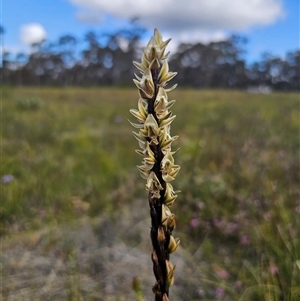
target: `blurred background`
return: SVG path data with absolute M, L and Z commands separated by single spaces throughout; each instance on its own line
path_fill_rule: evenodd
M 174 160 L 182 167 L 172 186 L 182 192 L 171 209 L 178 218 L 174 236 L 181 239 L 180 247 L 170 258 L 176 266 L 175 282 L 170 291 L 170 300 L 300 301 L 300 145 L 299 141 L 300 123 L 299 82 L 300 62 L 299 39 L 299 1 L 289 0 L 187 0 L 183 1 L 83 0 L 2 0 L 1 37 L 1 194 L 0 227 L 1 249 L 0 259 L 1 283 L 0 288 L 1 300 L 37 300 L 102 301 L 153 300 L 152 287 L 155 283 L 150 256 L 152 250 L 149 234 L 150 219 L 145 184 L 136 167 L 142 159 L 134 151 L 139 146 L 132 134 L 130 108 L 137 108 L 138 92 L 131 80 L 137 71 L 131 61 L 140 61 L 143 49 L 156 28 L 160 30 L 164 39 L 173 38 L 168 46 L 170 71 L 179 73 L 172 81 L 180 84 L 168 97 L 177 100 L 171 111 L 178 117 L 172 122 L 171 135 L 180 135 L 172 147 L 180 149 Z
M 2 46 L 2 84 L 19 85 L 83 86 L 94 85 L 131 85 L 131 78 L 134 71 L 132 60 L 139 60 L 142 47 L 150 37 L 156 26 L 166 38 L 172 37 L 170 64 L 179 74 L 176 80 L 181 86 L 201 88 L 233 88 L 254 90 L 259 86 L 267 91 L 271 90 L 296 91 L 299 87 L 299 2 L 294 0 L 242 1 L 190 1 L 183 3 L 177 3 L 170 1 L 152 3 L 152 9 L 143 2 L 125 1 L 59 0 L 31 1 L 13 0 L 2 3 L 2 24 L 1 28 Z

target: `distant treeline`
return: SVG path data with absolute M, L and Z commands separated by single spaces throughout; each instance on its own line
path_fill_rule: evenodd
M 68 34 L 60 37 L 57 42 L 52 43 L 48 41 L 32 45 L 32 51 L 29 55 L 21 53 L 15 55 L 8 52 L 4 52 L 1 69 L 2 79 L 2 84 L 13 85 L 61 85 L 66 86 L 115 85 L 132 86 L 133 73 L 138 72 L 131 62 L 141 57 L 141 39 L 145 30 L 137 26 L 133 26 L 130 30 L 122 30 L 112 33 L 99 35 L 94 32 L 88 32 L 82 40 Z M 234 88 L 243 89 L 263 85 L 275 90 L 292 91 L 299 90 L 300 56 L 300 50 L 287 53 L 284 59 L 268 54 L 263 55 L 261 60 L 248 66 L 244 58 L 246 39 L 238 36 L 233 36 L 227 40 L 205 44 L 200 43 L 179 45 L 176 52 L 172 53 L 169 61 L 170 69 L 179 73 L 173 80 L 183 86 L 199 88 Z M 0 33 L 4 33 L 3 27 Z

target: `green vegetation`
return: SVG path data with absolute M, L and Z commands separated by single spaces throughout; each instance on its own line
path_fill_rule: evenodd
M 172 124 L 172 131 L 180 136 L 173 147 L 180 146 L 180 150 L 175 156 L 175 161 L 182 167 L 176 183 L 181 192 L 174 206 L 177 219 L 176 236 L 180 236 L 181 242 L 178 255 L 188 268 L 186 275 L 180 272 L 174 284 L 172 300 L 281 300 L 295 301 L 300 299 L 300 238 L 299 135 L 299 99 L 297 94 L 276 93 L 267 95 L 233 91 L 215 91 L 179 90 L 170 93 L 169 98 L 178 100 L 173 110 L 177 118 Z M 119 229 L 117 216 L 121 213 L 130 219 L 131 214 L 139 214 L 143 207 L 130 207 L 138 201 L 145 203 L 143 217 L 148 215 L 148 207 L 144 185 L 135 166 L 141 159 L 135 154 L 136 142 L 131 133 L 132 129 L 127 119 L 132 119 L 128 110 L 136 105 L 138 94 L 134 89 L 24 88 L 3 88 L 2 93 L 1 231 L 4 248 L 15 248 L 16 243 L 9 245 L 14 238 L 28 235 L 49 226 L 57 228 L 79 224 L 83 217 L 91 224 L 99 217 L 111 218 Z M 90 291 L 78 294 L 80 278 L 76 278 L 76 257 L 67 244 L 60 248 L 69 256 L 73 267 L 67 278 L 70 287 L 68 300 L 129 300 L 115 292 L 116 298 L 100 298 L 101 290 L 95 284 L 96 298 Z M 49 238 L 41 241 L 44 247 L 55 243 Z M 2 260 L 2 271 L 13 274 L 12 270 L 4 268 L 7 261 Z M 13 292 L 6 289 L 1 292 L 5 298 Z M 141 281 L 143 293 L 150 289 Z M 177 269 L 184 268 L 177 263 Z M 70 241 L 72 236 L 65 235 Z

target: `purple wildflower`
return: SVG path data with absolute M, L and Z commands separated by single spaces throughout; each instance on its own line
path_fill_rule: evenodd
M 233 234 L 238 228 L 238 224 L 236 223 L 231 222 L 227 224 L 225 231 L 227 234 Z
M 42 211 L 41 209 L 38 213 L 39 217 L 43 218 L 44 217 L 46 216 L 47 212 L 46 211 L 42 209 Z
M 191 227 L 193 228 L 197 228 L 199 225 L 200 224 L 199 219 L 195 218 L 193 218 L 190 223 Z
M 242 245 L 249 245 L 250 244 L 250 240 L 248 236 L 246 235 L 244 235 L 242 236 L 240 241 Z
M 226 222 L 223 220 L 219 220 L 216 218 L 214 218 L 213 221 L 214 226 L 217 228 L 224 228 L 226 226 Z
M 14 176 L 10 174 L 6 174 L 8 175 L 5 175 L 1 177 L 1 181 L 4 185 L 5 184 L 9 183 L 14 180 Z
M 225 269 L 220 269 L 222 270 L 217 271 L 218 276 L 223 279 L 224 279 L 228 278 L 229 274 Z
M 205 208 L 205 203 L 201 201 L 199 203 L 198 201 L 198 205 L 197 203 L 199 209 L 201 209 Z
M 238 280 L 237 282 L 236 280 L 235 286 L 236 288 L 241 289 L 243 285 L 242 281 Z
M 219 298 L 223 297 L 225 293 L 224 289 L 219 287 L 218 287 L 215 292 L 216 297 Z
M 271 265 L 269 269 L 269 270 L 272 275 L 275 275 L 278 271 L 278 269 L 276 265 Z

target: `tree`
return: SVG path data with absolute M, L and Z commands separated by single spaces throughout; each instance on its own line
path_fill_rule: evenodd
M 98 33 L 94 31 L 87 32 L 82 40 L 69 34 L 63 35 L 55 42 L 44 41 L 31 45 L 32 51 L 28 57 L 23 54 L 15 55 L 5 51 L 3 44 L 4 28 L 0 25 L 0 31 L 2 43 L 2 80 L 4 84 L 50 85 L 132 85 L 131 76 L 135 71 L 132 61 L 138 60 L 142 51 L 138 45 L 145 32 L 144 28 L 138 25 L 138 19 L 133 19 L 128 27 L 104 33 Z M 182 86 L 190 86 L 198 88 L 235 88 L 244 89 L 251 85 L 258 86 L 263 84 L 278 90 L 299 90 L 300 54 L 299 50 L 287 53 L 285 58 L 277 57 L 267 53 L 263 54 L 260 60 L 247 67 L 244 55 L 247 41 L 244 37 L 232 36 L 226 40 L 204 44 L 199 42 L 194 44 L 186 43 L 179 45 L 175 54 L 170 57 L 170 65 L 172 69 L 178 70 L 178 75 L 173 81 L 178 83 Z M 79 44 L 81 52 L 76 53 Z M 84 42 L 83 47 L 79 43 Z
M 70 35 L 65 35 L 61 37 L 60 36 L 58 44 L 60 48 L 60 52 L 62 56 L 63 60 L 64 60 L 67 66 L 72 66 L 73 63 L 74 65 L 75 59 L 75 50 L 77 42 L 77 40 L 74 36 Z

